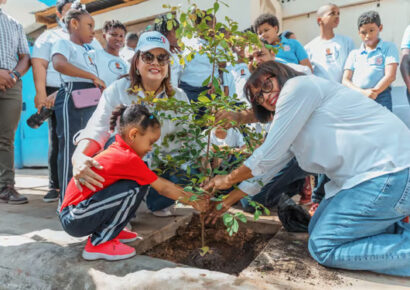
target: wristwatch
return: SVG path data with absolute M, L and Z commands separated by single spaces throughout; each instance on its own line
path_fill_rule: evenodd
M 21 79 L 21 75 L 18 71 L 14 70 L 12 72 L 17 78 L 17 80 L 20 80 Z

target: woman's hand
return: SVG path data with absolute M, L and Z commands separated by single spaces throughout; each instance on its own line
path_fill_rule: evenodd
M 81 191 L 83 190 L 82 186 L 85 186 L 91 190 L 96 192 L 96 187 L 102 188 L 103 186 L 102 182 L 106 181 L 104 178 L 93 171 L 90 167 L 94 167 L 100 170 L 104 168 L 96 161 L 92 158 L 82 153 L 77 153 L 79 154 L 74 155 L 72 159 L 73 167 L 73 176 L 76 187 Z
M 208 197 L 204 197 L 206 198 L 196 200 L 191 202 L 190 205 L 196 210 L 200 212 L 206 212 L 209 210 L 210 206 L 210 203 L 209 205 L 210 200 Z
M 211 192 L 216 190 L 220 190 L 227 189 L 231 188 L 233 185 L 229 178 L 229 175 L 217 175 L 201 187 L 206 191 L 207 191 Z
M 223 202 L 213 202 L 212 206 L 213 208 L 212 209 L 207 215 L 205 219 L 205 223 L 210 223 L 215 224 L 218 218 L 224 214 L 232 205 L 229 204 L 225 201 L 221 201 Z M 217 208 L 220 203 L 222 206 L 219 211 Z

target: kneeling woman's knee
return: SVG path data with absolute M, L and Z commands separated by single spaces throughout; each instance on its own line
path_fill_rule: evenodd
M 326 238 L 321 236 L 315 235 L 314 231 L 310 236 L 309 238 L 308 245 L 308 249 L 310 254 L 313 258 L 315 260 L 320 264 L 326 266 L 331 266 L 332 260 L 330 257 L 334 247 L 330 246 Z

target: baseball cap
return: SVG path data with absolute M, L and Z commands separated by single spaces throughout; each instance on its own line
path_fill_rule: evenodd
M 145 32 L 141 34 L 136 48 L 136 52 L 140 51 L 145 52 L 155 48 L 161 48 L 165 50 L 170 54 L 171 54 L 170 49 L 170 45 L 166 37 L 162 34 L 156 31 L 148 31 L 150 32 Z

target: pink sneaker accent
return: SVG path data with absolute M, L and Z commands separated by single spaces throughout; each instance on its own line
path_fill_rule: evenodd
M 98 245 L 96 246 L 92 245 L 90 237 L 88 239 L 84 249 L 82 253 L 82 257 L 86 260 L 92 260 L 103 259 L 111 261 L 126 259 L 131 257 L 136 254 L 135 249 L 131 247 L 121 243 L 118 239 L 114 239 Z
M 134 232 L 131 231 L 126 228 L 124 228 L 119 234 L 116 238 L 117 240 L 118 238 L 121 243 L 128 243 L 134 241 L 138 239 L 138 233 Z

